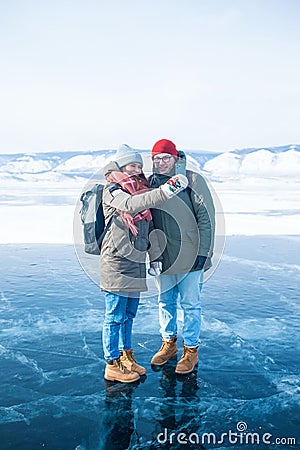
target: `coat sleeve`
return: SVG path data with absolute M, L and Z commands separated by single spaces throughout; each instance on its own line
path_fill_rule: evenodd
M 202 256 L 212 257 L 214 244 L 215 232 L 215 209 L 212 196 L 208 186 L 205 180 L 201 175 L 192 172 L 191 193 L 191 199 L 195 214 L 200 236 L 200 245 L 198 254 Z
M 149 224 L 149 242 L 148 253 L 150 261 L 150 262 L 157 261 L 161 261 L 161 263 L 163 259 L 162 254 L 162 250 L 159 239 L 158 234 L 160 231 L 155 229 L 154 226 L 152 219 Z
M 145 209 L 159 206 L 161 204 L 167 200 L 167 197 L 164 193 L 160 188 L 132 195 L 124 191 L 120 188 L 111 187 L 110 185 L 107 185 L 104 190 L 103 195 L 103 203 L 107 206 L 119 210 L 123 211 L 128 212 L 133 215 Z

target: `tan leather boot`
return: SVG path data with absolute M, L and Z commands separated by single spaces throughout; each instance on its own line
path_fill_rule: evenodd
M 162 345 L 160 349 L 153 357 L 151 361 L 152 366 L 153 365 L 157 365 L 159 366 L 165 364 L 169 359 L 173 358 L 177 355 L 178 351 L 176 343 L 177 338 L 172 338 L 170 339 L 172 340 L 168 341 L 162 340 Z
M 133 350 L 122 350 L 121 353 L 120 359 L 122 363 L 127 369 L 131 371 L 136 372 L 141 376 L 145 375 L 146 373 L 146 369 L 142 366 L 138 364 L 137 363 L 134 356 Z
M 193 371 L 195 366 L 198 362 L 198 347 L 194 348 L 192 348 L 184 346 L 184 350 L 182 356 L 177 365 L 175 371 L 178 374 L 187 374 Z
M 137 372 L 133 372 L 127 369 L 120 360 L 120 358 L 118 359 L 113 361 L 113 364 L 106 364 L 104 378 L 109 381 L 117 381 L 127 383 L 135 382 L 135 381 L 139 380 L 140 376 Z

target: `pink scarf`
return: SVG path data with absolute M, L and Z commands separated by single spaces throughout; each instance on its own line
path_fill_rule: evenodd
M 131 177 L 126 174 L 122 172 L 117 171 L 113 171 L 106 177 L 108 182 L 113 182 L 117 183 L 127 192 L 132 195 L 135 195 L 146 191 L 150 189 L 144 185 L 143 180 L 139 180 L 135 177 Z M 151 213 L 149 209 L 146 209 L 139 212 L 133 216 L 129 213 L 124 211 L 118 210 L 121 215 L 123 222 L 130 230 L 136 239 L 138 234 L 138 230 L 134 223 L 141 220 L 151 221 L 152 217 Z

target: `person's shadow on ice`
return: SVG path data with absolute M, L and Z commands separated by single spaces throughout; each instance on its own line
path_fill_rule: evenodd
M 198 372 L 197 368 L 191 373 L 187 375 L 179 375 L 175 373 L 176 361 L 169 360 L 161 369 L 160 389 L 161 397 L 159 412 L 155 426 L 155 432 L 156 440 L 151 445 L 150 450 L 161 448 L 176 450 L 183 447 L 177 440 L 178 433 L 186 433 L 187 441 L 184 445 L 185 449 L 205 449 L 205 447 L 199 444 L 195 445 L 187 440 L 191 433 L 197 434 L 201 419 L 197 414 L 197 405 L 200 401 L 197 392 L 199 388 L 197 380 Z M 177 386 L 182 386 L 177 395 Z
M 115 382 L 112 382 L 105 380 L 106 392 L 105 405 L 103 421 L 103 432 L 101 441 L 101 450 L 118 450 L 131 448 L 132 445 L 138 441 L 138 439 L 134 424 L 134 414 L 132 408 L 132 395 L 139 382 L 127 384 Z

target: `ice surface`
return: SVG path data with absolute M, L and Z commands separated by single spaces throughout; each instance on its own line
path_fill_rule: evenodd
M 149 360 L 160 345 L 156 297 L 143 296 L 134 327 L 134 347 L 138 361 L 147 368 L 147 378 L 137 385 L 105 384 L 103 379 L 104 363 L 101 345 L 101 334 L 104 307 L 102 293 L 82 270 L 71 245 L 1 245 L 0 249 L 2 273 L 0 289 L 1 334 L 0 357 L 1 400 L 0 417 L 1 449 L 100 450 L 205 448 L 242 449 L 251 448 L 294 449 L 299 447 L 300 441 L 295 445 L 274 443 L 276 438 L 299 438 L 300 419 L 299 378 L 299 260 L 300 238 L 296 236 L 266 237 L 228 237 L 223 259 L 211 279 L 204 285 L 202 299 L 203 311 L 202 338 L 198 370 L 186 377 L 175 377 L 175 362 L 166 365 L 159 371 L 152 371 Z M 182 432 L 189 436 L 194 433 L 203 438 L 203 433 L 214 433 L 219 441 L 222 433 L 237 432 L 238 422 L 246 422 L 248 433 L 257 433 L 261 439 L 264 433 L 270 433 L 272 445 L 254 444 L 250 446 L 234 444 L 225 439 L 223 443 L 209 444 L 207 440 L 201 445 L 170 443 L 170 434 L 175 433 L 173 440 Z M 164 444 L 158 443 L 157 434 L 168 432 L 168 441 Z

